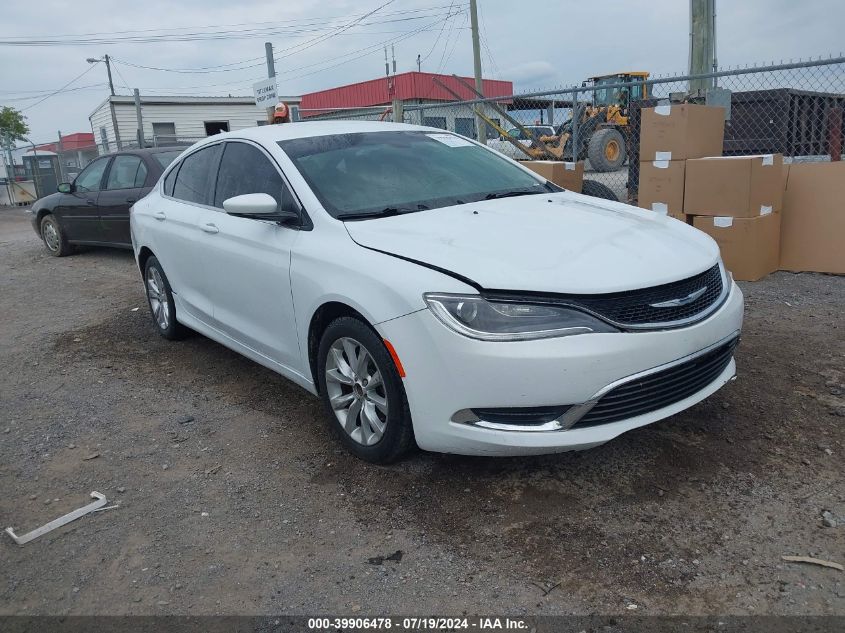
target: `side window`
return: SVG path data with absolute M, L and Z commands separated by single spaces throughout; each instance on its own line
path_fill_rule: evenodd
M 94 161 L 83 170 L 76 179 L 74 183 L 77 190 L 81 192 L 94 191 L 99 191 L 101 188 L 101 183 L 103 174 L 110 159 L 105 157 Z
M 213 182 L 211 171 L 215 165 L 221 147 L 219 144 L 204 148 L 187 156 L 182 162 L 175 180 L 172 197 L 190 202 L 205 204 L 210 204 L 210 192 Z
M 141 188 L 145 186 L 146 179 L 148 171 L 146 164 L 142 160 L 138 167 L 135 178 L 134 187 L 137 188 Z
M 164 181 L 164 191 L 165 195 L 172 196 L 176 177 L 179 169 L 179 165 L 176 165 L 167 175 Z
M 106 189 L 110 190 L 123 189 L 128 189 L 136 187 L 136 182 L 139 169 L 144 165 L 140 157 L 129 155 L 120 155 L 115 157 L 110 169 L 107 180 Z
M 222 208 L 225 200 L 235 196 L 252 193 L 267 193 L 275 199 L 282 209 L 295 209 L 293 197 L 277 169 L 267 156 L 254 146 L 238 142 L 227 142 L 225 148 L 218 174 L 214 206 Z

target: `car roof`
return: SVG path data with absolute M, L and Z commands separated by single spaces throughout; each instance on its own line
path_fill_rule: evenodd
M 253 140 L 260 143 L 268 144 L 291 139 L 340 134 L 391 131 L 425 131 L 437 133 L 445 133 L 443 129 L 414 125 L 374 121 L 306 121 L 302 122 L 269 125 L 240 129 L 236 131 L 217 134 L 208 138 L 207 141 L 235 138 Z

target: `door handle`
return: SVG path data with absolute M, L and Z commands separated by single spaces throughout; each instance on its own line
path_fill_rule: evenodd
M 96 206 L 96 202 L 90 199 L 87 199 L 85 203 L 89 206 Z
M 207 223 L 200 226 L 203 231 L 211 234 L 215 234 L 219 232 L 218 227 L 212 223 Z
M 132 204 L 137 201 L 136 200 L 135 198 L 127 198 L 126 201 L 127 204 Z
M 153 217 L 158 220 L 162 221 L 166 219 L 166 215 L 163 211 L 158 211 L 153 213 Z

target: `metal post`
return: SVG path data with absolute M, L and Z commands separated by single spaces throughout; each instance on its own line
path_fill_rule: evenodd
M 273 46 L 271 42 L 265 42 L 265 50 L 268 78 L 275 78 L 276 76 L 273 52 Z M 272 124 L 275 105 L 267 108 L 268 123 Z
M 10 205 L 16 205 L 12 183 L 14 176 L 14 164 L 12 161 L 11 147 L 8 143 L 8 139 L 5 135 L 0 138 L 0 143 L 2 143 L 6 152 L 0 151 L 2 155 L 5 168 L 7 194 Z M 7 154 L 9 162 L 7 164 Z
M 715 72 L 716 55 L 715 48 L 715 0 L 690 0 L 690 30 L 689 53 L 689 75 L 697 75 Z M 704 91 L 714 86 L 714 80 L 710 79 L 690 80 L 690 92 Z
M 477 10 L 477 0 L 470 0 L 470 10 L 473 56 L 475 84 L 477 92 L 483 95 L 483 88 L 478 19 Z M 481 144 L 486 144 L 486 124 L 480 116 L 476 115 L 477 139 Z
M 828 109 L 829 152 L 831 162 L 841 161 L 841 158 L 843 149 L 842 145 L 843 131 L 843 106 L 835 106 Z
M 115 139 L 116 149 L 118 151 L 122 149 L 121 141 L 115 109 L 114 96 L 109 98 L 109 106 Z M 106 151 L 111 151 L 110 146 Z
M 115 94 L 110 64 L 110 58 L 108 54 L 104 54 L 104 60 L 106 65 L 110 90 L 112 96 L 116 95 Z
M 58 134 L 57 152 L 59 173 L 58 175 L 60 184 L 62 182 L 67 182 L 67 179 L 65 177 L 65 169 L 63 155 L 63 149 L 62 134 L 59 129 Z
M 571 158 L 572 162 L 577 162 L 579 154 L 579 121 L 578 92 L 577 87 L 573 89 L 572 98 L 572 133 L 571 137 L 572 143 L 572 156 Z M 565 160 L 565 152 L 561 154 Z
M 145 148 L 145 140 L 141 105 L 139 89 L 135 88 L 134 91 L 134 97 L 136 113 L 137 127 L 137 142 L 139 148 Z
M 404 113 L 403 102 L 399 99 L 392 99 L 392 105 L 393 121 L 397 123 L 404 123 Z

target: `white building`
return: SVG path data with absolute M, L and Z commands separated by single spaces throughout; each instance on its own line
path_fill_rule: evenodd
M 140 101 L 145 141 L 147 145 L 157 145 L 179 143 L 192 143 L 197 140 L 224 131 L 230 131 L 267 124 L 266 109 L 256 106 L 253 97 L 140 96 Z M 114 151 L 120 146 L 137 146 L 138 121 L 134 96 L 110 96 L 95 109 L 89 117 L 94 135 L 101 152 Z M 301 98 L 286 96 L 279 99 L 289 105 L 295 118 Z M 115 133 L 115 121 L 117 126 L 117 137 Z

